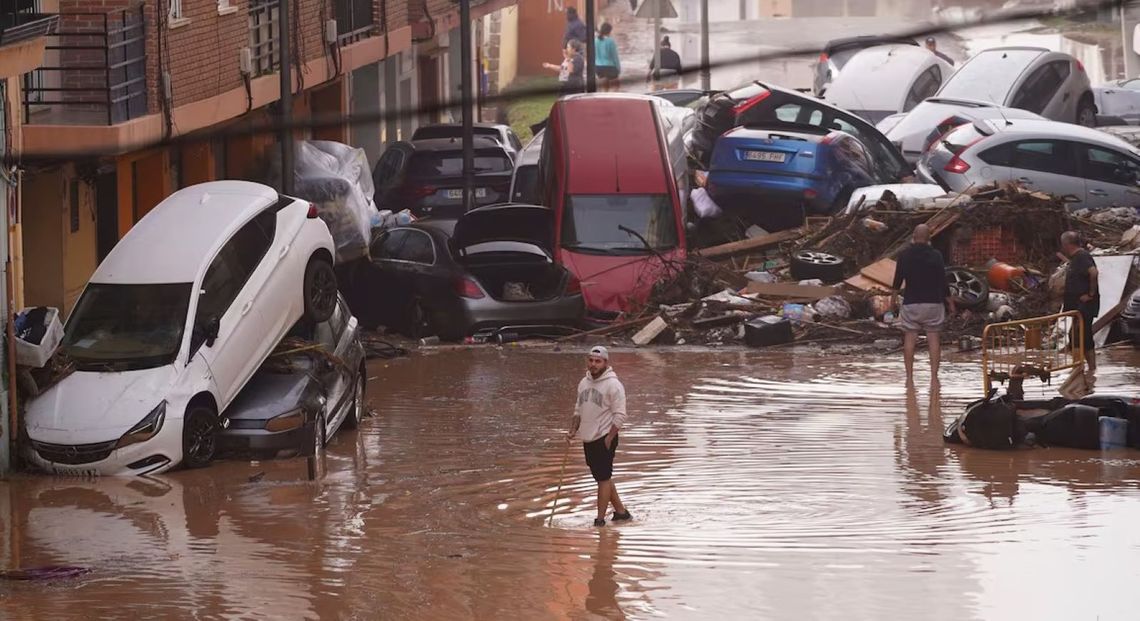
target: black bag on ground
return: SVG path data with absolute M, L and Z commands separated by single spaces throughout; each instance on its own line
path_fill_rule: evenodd
M 966 438 L 966 443 L 974 447 L 999 450 L 1013 448 L 1022 442 L 1026 433 L 1013 406 L 1005 397 L 993 398 L 995 391 L 991 390 L 987 397 L 969 404 L 964 414 L 947 428 L 943 436 L 946 443 L 961 443 L 959 432 Z
M 1045 445 L 1095 450 L 1100 448 L 1099 433 L 1099 418 L 1102 414 L 1102 410 L 1095 406 L 1072 403 L 1052 412 L 1026 420 L 1028 430 L 1034 433 L 1038 442 Z M 1104 414 L 1110 416 L 1110 411 Z

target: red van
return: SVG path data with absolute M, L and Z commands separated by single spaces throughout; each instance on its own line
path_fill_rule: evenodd
M 539 197 L 555 214 L 555 253 L 557 260 L 580 279 L 589 317 L 610 320 L 637 310 L 647 302 L 654 285 L 685 259 L 684 207 L 680 197 L 688 175 L 681 145 L 678 157 L 670 158 L 670 142 L 680 143 L 682 110 L 657 97 L 630 94 L 582 94 L 565 97 L 554 104 L 547 123 L 539 167 Z

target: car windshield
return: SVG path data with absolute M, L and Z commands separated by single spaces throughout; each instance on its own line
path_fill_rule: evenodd
M 81 367 L 100 367 L 106 370 L 122 371 L 152 368 L 172 363 L 180 349 L 192 287 L 191 283 L 159 284 L 106 284 L 92 283 L 86 289 L 67 323 L 61 349 Z
M 992 50 L 981 52 L 950 77 L 938 94 L 939 97 L 981 99 L 997 104 L 1004 104 L 1015 83 L 1032 61 L 1043 53 L 1036 50 Z
M 462 158 L 462 151 L 452 151 L 418 152 L 413 155 L 408 167 L 408 175 L 415 178 L 428 178 L 461 176 L 463 163 Z M 474 170 L 475 174 L 510 172 L 514 166 L 505 151 L 492 149 L 479 149 L 474 152 Z
M 607 253 L 648 253 L 646 242 L 654 250 L 660 251 L 675 248 L 678 242 L 676 223 L 673 206 L 666 194 L 650 195 L 578 195 L 568 197 L 562 220 L 561 237 L 562 246 L 571 249 Z M 636 236 L 644 238 L 644 242 Z

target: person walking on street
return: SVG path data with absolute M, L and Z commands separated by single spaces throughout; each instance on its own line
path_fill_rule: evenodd
M 578 10 L 572 6 L 566 9 L 566 15 L 567 23 L 564 32 L 564 36 L 562 40 L 562 46 L 564 49 L 571 40 L 576 40 L 580 42 L 585 42 L 588 33 L 586 25 L 579 17 Z
M 558 65 L 550 63 L 542 63 L 545 68 L 559 72 L 558 79 L 561 85 L 561 95 L 564 96 L 569 94 L 580 93 L 584 91 L 585 82 L 584 78 L 585 62 L 582 52 L 582 42 L 573 39 L 568 42 L 563 50 L 563 61 Z
M 1084 351 L 1090 375 L 1096 372 L 1096 360 L 1093 327 L 1094 319 L 1100 312 L 1099 281 L 1099 274 L 1094 260 L 1088 251 L 1084 248 L 1079 233 L 1072 231 L 1063 232 L 1060 240 L 1062 253 L 1069 263 L 1063 295 L 1063 311 L 1080 311 L 1083 324 L 1083 340 L 1080 345 Z
M 576 438 L 582 442 L 586 462 L 598 486 L 597 499 L 597 517 L 594 521 L 594 526 L 605 526 L 605 517 L 608 506 L 613 505 L 613 521 L 626 521 L 633 518 L 622 502 L 612 479 L 614 460 L 619 441 L 619 432 L 626 418 L 626 400 L 624 387 L 609 363 L 609 354 L 605 347 L 595 346 L 588 352 L 586 376 L 579 383 L 576 403 L 567 442 Z
M 607 92 L 620 90 L 619 78 L 621 69 L 617 46 L 612 36 L 613 26 L 607 22 L 602 24 L 595 42 L 595 60 L 597 76 L 601 79 L 602 92 Z
M 916 227 L 912 236 L 912 244 L 898 256 L 893 285 L 894 290 L 903 290 L 903 298 L 899 316 L 901 326 L 904 331 L 904 359 L 908 388 L 914 385 L 914 362 L 916 345 L 919 332 L 925 332 L 927 336 L 932 376 L 931 389 L 936 392 L 940 387 L 939 378 L 941 331 L 946 318 L 945 304 L 949 306 L 951 314 L 955 313 L 955 304 L 949 290 L 945 274 L 945 264 L 941 253 L 930 245 L 930 231 L 927 225 L 923 224 Z
M 925 41 L 925 48 L 952 66 L 955 65 L 954 61 L 947 55 L 941 52 L 937 48 L 937 40 L 933 37 L 927 37 Z
M 660 43 L 660 49 L 661 69 L 656 69 L 655 64 L 656 58 L 650 58 L 650 70 L 646 82 L 655 81 L 654 90 L 673 89 L 678 88 L 681 73 L 683 68 L 679 54 L 671 49 L 671 43 L 668 36 L 664 36 Z

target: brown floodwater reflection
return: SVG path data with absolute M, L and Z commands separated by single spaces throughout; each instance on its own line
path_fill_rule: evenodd
M 207 619 L 643 619 L 663 616 L 686 619 L 1135 619 L 1132 586 L 1140 576 L 1140 451 L 1086 452 L 1057 449 L 993 452 L 942 445 L 941 430 L 981 388 L 977 364 L 967 359 L 944 365 L 942 396 L 904 390 L 901 359 L 773 352 L 618 351 L 612 361 L 627 388 L 632 420 L 619 446 L 616 481 L 635 521 L 593 529 L 593 483 L 574 445 L 552 528 L 546 527 L 565 446 L 562 439 L 584 362 L 580 353 L 491 348 L 475 351 L 436 351 L 370 366 L 369 397 L 376 414 L 358 432 L 338 434 L 328 446 L 322 482 L 306 483 L 304 460 L 221 462 L 207 469 L 147 479 L 78 480 L 27 476 L 0 483 L 0 569 L 62 564 L 89 567 L 87 575 L 53 582 L 0 582 L 0 619 L 184 618 Z M 1140 378 L 1132 351 L 1102 354 L 1099 391 L 1133 394 Z

